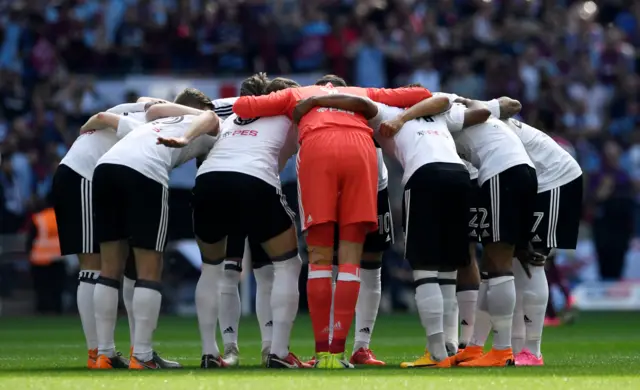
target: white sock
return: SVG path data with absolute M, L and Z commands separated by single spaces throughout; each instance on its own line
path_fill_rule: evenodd
M 124 304 L 127 314 L 128 318 L 128 322 L 130 334 L 130 346 L 134 346 L 135 328 L 135 322 L 133 314 L 133 299 L 135 284 L 136 281 L 125 276 L 123 278 L 122 292 Z
M 162 299 L 162 295 L 160 291 L 161 286 L 160 282 L 147 281 L 139 279 L 136 283 L 136 287 L 134 288 L 133 305 L 134 319 L 136 324 L 135 329 L 133 355 L 140 361 L 148 361 L 152 359 L 153 353 L 152 341 L 154 332 L 157 327 L 158 319 L 160 312 Z
M 219 289 L 219 282 L 221 278 L 223 264 L 214 265 L 203 263 L 200 277 L 197 284 L 195 292 L 195 299 L 198 322 L 202 345 L 202 354 L 217 357 L 220 355 L 216 340 L 216 332 L 219 300 L 220 296 Z
M 493 348 L 497 350 L 502 350 L 511 348 L 511 336 L 513 316 L 516 300 L 516 294 L 514 280 L 514 276 L 500 276 L 498 277 L 490 278 L 488 282 L 489 286 L 487 294 L 488 311 L 491 317 L 491 322 L 493 330 Z
M 447 358 L 447 354 L 445 345 L 443 325 L 443 305 L 442 294 L 437 279 L 438 271 L 413 271 L 414 280 L 418 286 L 415 292 L 415 299 L 421 322 L 426 332 L 428 341 L 427 345 L 427 349 L 435 360 L 440 361 Z M 420 284 L 420 281 L 425 281 L 430 280 L 424 284 Z
M 225 261 L 220 286 L 220 297 L 218 319 L 223 341 L 225 348 L 229 345 L 233 345 L 237 346 L 238 336 L 238 330 L 241 312 L 241 304 L 238 286 L 240 281 L 241 273 L 237 267 L 237 263 Z
M 478 294 L 478 290 L 465 290 L 457 292 L 457 300 L 459 309 L 460 331 L 460 343 L 466 345 L 470 343 L 475 324 L 477 307 Z
M 271 299 L 274 282 L 274 265 L 266 265 L 253 271 L 256 281 L 257 290 L 255 303 L 257 320 L 258 320 L 261 334 L 262 345 L 262 349 L 270 349 L 272 341 L 273 321 L 273 315 L 271 303 Z
M 79 282 L 77 290 L 77 305 L 85 337 L 88 351 L 98 348 L 98 342 L 96 326 L 96 321 L 94 307 L 94 292 L 96 280 L 100 274 L 100 270 L 81 270 L 79 273 Z
M 477 308 L 475 322 L 473 329 L 473 334 L 471 340 L 471 345 L 484 347 L 492 327 L 491 322 L 491 318 L 488 312 L 487 296 L 488 290 L 488 280 L 483 279 L 479 287 L 478 293 Z
M 531 278 L 527 283 L 523 292 L 523 307 L 526 330 L 526 340 L 525 345 L 536 357 L 541 357 L 541 339 L 543 331 L 546 308 L 549 297 L 549 293 L 546 275 L 543 267 L 530 266 Z
M 297 313 L 299 301 L 299 293 L 298 284 L 302 263 L 301 256 L 297 255 L 290 259 L 282 261 L 277 261 L 273 263 L 275 276 L 270 302 L 273 313 L 273 336 L 271 348 L 271 353 L 276 355 L 281 358 L 286 358 L 289 354 L 289 348 L 290 336 Z
M 117 319 L 119 295 L 119 288 L 120 282 L 114 279 L 98 278 L 94 291 L 94 304 L 96 327 L 98 342 L 98 354 L 110 357 L 114 357 L 116 353 L 114 335 Z
M 356 309 L 355 322 L 355 338 L 353 354 L 361 348 L 368 349 L 373 331 L 379 308 L 381 299 L 381 268 L 369 269 L 360 268 L 360 287 Z
M 457 348 L 458 344 L 458 309 L 456 297 L 456 287 L 457 272 L 438 272 L 438 280 L 443 299 L 443 323 L 446 343 L 451 345 Z
M 528 278 L 518 259 L 514 258 L 512 263 L 513 267 L 515 288 L 516 288 L 516 301 L 512 325 L 512 347 L 514 354 L 518 353 L 524 348 L 526 333 L 525 321 L 523 307 L 523 291 L 528 280 Z

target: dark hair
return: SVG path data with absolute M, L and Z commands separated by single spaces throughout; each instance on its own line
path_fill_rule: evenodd
M 411 83 L 404 86 L 407 88 L 425 88 L 422 84 L 418 83 Z
M 270 81 L 266 89 L 267 94 L 288 88 L 297 88 L 301 86 L 295 81 L 287 78 L 277 77 Z
M 323 76 L 319 79 L 316 81 L 315 85 L 323 86 L 329 83 L 336 87 L 347 87 L 347 85 L 346 81 L 342 78 L 336 75 L 330 74 Z
M 186 88 L 175 97 L 174 103 L 183 105 L 198 109 L 205 110 L 211 110 L 214 106 L 210 98 L 207 97 L 204 93 L 197 89 L 193 88 Z
M 266 73 L 260 72 L 249 77 L 244 80 L 241 85 L 240 90 L 240 96 L 253 96 L 264 95 L 268 84 L 269 80 Z

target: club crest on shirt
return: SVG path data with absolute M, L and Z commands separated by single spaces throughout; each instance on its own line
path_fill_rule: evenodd
M 261 118 L 258 118 L 260 117 L 254 118 L 244 119 L 236 116 L 236 117 L 234 120 L 234 124 L 241 126 L 247 125 L 256 121 Z

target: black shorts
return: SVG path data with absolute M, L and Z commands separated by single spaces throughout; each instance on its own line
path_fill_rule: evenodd
M 368 233 L 365 238 L 363 249 L 363 253 L 376 253 L 383 252 L 390 248 L 395 241 L 388 189 L 384 188 L 378 192 L 377 198 L 378 230 Z M 336 223 L 334 239 L 334 263 L 337 263 L 337 255 L 339 240 L 339 228 Z
M 453 268 L 469 265 L 468 235 L 470 183 L 468 171 L 464 165 L 451 163 L 431 163 L 423 166 L 414 173 L 405 185 L 403 201 L 403 226 L 405 234 L 405 256 L 414 270 Z
M 262 247 L 260 243 L 252 239 L 249 239 L 249 247 L 252 267 L 255 269 L 260 268 L 266 265 L 272 264 L 270 259 Z M 228 235 L 227 240 L 226 255 L 227 259 L 242 259 L 245 251 L 245 237 L 234 235 Z M 242 271 L 242 263 L 240 260 L 239 266 Z
M 562 186 L 537 194 L 534 216 L 534 220 L 531 231 L 533 236 L 531 240 L 532 245 L 536 248 L 576 249 L 580 221 L 582 213 L 583 187 L 583 175 Z
M 215 171 L 197 176 L 192 199 L 194 232 L 197 237 L 204 242 L 210 244 L 215 243 L 227 236 L 249 237 L 253 242 L 262 243 L 280 234 L 290 228 L 293 224 L 294 213 L 288 206 L 284 196 L 279 189 L 258 178 L 243 173 Z
M 114 164 L 101 164 L 96 167 L 93 180 L 93 190 L 94 208 L 99 241 L 104 242 L 128 239 L 131 247 L 163 252 L 166 244 L 169 213 L 168 201 L 169 193 L 168 188 L 156 181 L 145 176 L 137 171 L 126 166 Z
M 537 194 L 537 179 L 535 169 L 525 164 L 521 164 L 510 168 L 492 177 L 481 186 L 477 221 L 479 225 L 478 233 L 483 244 L 495 242 L 501 242 L 513 245 L 524 245 L 532 239 L 531 229 Z
M 59 165 L 53 178 L 52 189 L 54 208 L 58 229 L 61 253 L 63 255 L 99 253 L 99 243 L 95 227 L 92 191 L 92 181 L 86 179 L 66 165 Z
M 484 214 L 478 212 L 479 198 L 480 189 L 477 178 L 470 181 L 469 211 L 469 221 L 468 225 L 469 229 L 468 235 L 470 243 L 479 243 L 480 241 L 479 235 L 480 227 L 486 228 L 486 211 Z

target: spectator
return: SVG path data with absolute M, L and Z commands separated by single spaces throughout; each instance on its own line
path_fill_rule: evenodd
M 483 99 L 484 95 L 483 90 L 484 86 L 480 77 L 473 73 L 468 58 L 462 57 L 457 57 L 453 63 L 453 73 L 446 84 L 446 89 L 448 92 L 476 99 Z
M 603 170 L 591 178 L 591 192 L 595 208 L 593 223 L 593 235 L 600 268 L 600 275 L 603 280 L 618 280 L 622 275 L 625 256 L 633 230 L 633 211 L 632 184 L 630 178 L 620 165 L 621 151 L 620 146 L 614 141 L 607 141 L 603 148 Z
M 370 23 L 365 26 L 361 40 L 354 44 L 349 50 L 349 56 L 354 59 L 354 80 L 356 85 L 364 87 L 383 87 L 387 84 L 385 60 L 385 55 L 382 38 L 374 23 Z

